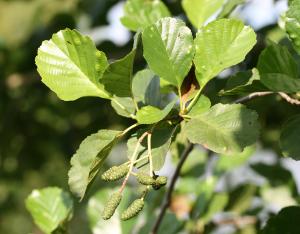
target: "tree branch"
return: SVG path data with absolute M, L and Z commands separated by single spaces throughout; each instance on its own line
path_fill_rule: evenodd
M 294 99 L 285 93 L 283 92 L 279 92 L 278 94 L 286 101 L 291 104 L 294 105 L 300 105 L 300 100 Z
M 265 91 L 267 92 L 255 92 L 248 95 L 244 97 L 238 99 L 233 102 L 236 103 L 242 103 L 247 102 L 258 97 L 261 97 L 273 94 L 275 93 L 273 92 Z
M 170 205 L 172 197 L 172 194 L 175 187 L 176 182 L 180 174 L 181 169 L 188 156 L 193 149 L 194 145 L 191 143 L 189 143 L 189 144 L 185 149 L 180 158 L 180 160 L 172 177 L 171 182 L 166 194 L 164 202 L 162 206 L 159 214 L 152 229 L 151 234 L 157 234 L 158 231 L 161 223 L 167 210 L 167 209 Z

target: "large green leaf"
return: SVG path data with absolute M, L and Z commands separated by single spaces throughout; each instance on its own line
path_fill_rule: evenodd
M 192 65 L 192 61 L 194 54 L 193 37 L 190 29 L 186 26 L 184 22 L 180 20 L 172 18 L 163 18 L 156 23 L 146 28 L 143 33 L 142 36 L 144 51 L 144 56 L 150 68 L 160 77 L 176 87 L 180 87 L 185 77 L 188 73 Z
M 289 37 L 292 42 L 294 47 L 299 54 L 300 52 L 300 32 L 299 28 L 300 20 L 300 2 L 299 0 L 295 0 L 291 2 L 289 8 L 284 17 L 285 27 L 286 32 L 288 33 Z
M 136 217 L 125 222 L 121 222 L 121 214 L 122 210 L 126 209 L 129 204 L 131 196 L 131 193 L 128 188 L 123 191 L 122 201 L 116 210 L 114 215 L 108 220 L 103 220 L 102 215 L 103 210 L 106 203 L 110 196 L 114 191 L 111 189 L 102 189 L 97 192 L 94 196 L 90 198 L 87 208 L 87 213 L 89 220 L 89 224 L 93 234 L 131 234 L 132 229 L 136 221 Z
M 132 89 L 133 95 L 135 100 L 139 105 L 140 106 L 148 106 L 146 105 L 155 106 L 159 106 L 160 104 L 161 95 L 160 90 L 160 79 L 149 69 L 144 69 L 144 70 L 137 72 L 133 78 Z
M 201 28 L 207 20 L 221 8 L 224 2 L 224 0 L 183 0 L 182 2 L 182 6 L 192 24 L 197 28 Z
M 139 124 L 153 124 L 158 122 L 162 120 L 170 113 L 176 102 L 176 100 L 175 100 L 171 102 L 163 109 L 162 110 L 156 107 L 152 106 L 145 106 L 138 110 L 136 114 L 136 118 Z
M 71 168 L 68 173 L 69 177 L 69 185 L 72 192 L 77 195 L 82 199 L 89 185 L 94 179 L 117 140 L 118 140 L 121 133 L 120 131 L 108 130 L 101 130 L 96 133 L 89 136 L 81 143 L 78 150 L 73 156 L 71 160 Z
M 63 228 L 64 223 L 72 216 L 73 205 L 73 201 L 69 193 L 66 192 L 59 188 L 53 187 L 49 187 L 44 189 L 38 190 L 33 190 L 31 194 L 27 197 L 26 202 L 26 207 L 29 211 L 33 217 L 35 223 L 43 232 L 47 233 L 51 233 L 59 228 Z
M 220 73 L 220 72 L 229 67 L 237 64 L 243 61 L 248 52 L 252 49 L 256 42 L 256 34 L 249 26 L 245 26 L 241 21 L 233 19 L 220 19 L 209 24 L 198 32 L 195 40 L 196 52 L 194 60 L 197 78 L 200 86 L 204 86 L 208 81 Z
M 64 29 L 53 35 L 51 40 L 45 41 L 40 46 L 36 60 L 37 69 L 42 78 L 42 81 L 63 100 L 68 101 L 74 100 L 86 96 L 95 96 L 105 98 L 110 98 L 99 81 L 108 65 L 107 59 L 104 53 L 97 50 L 94 44 L 90 38 L 82 35 L 77 30 Z
M 245 106 L 238 104 L 229 105 L 217 104 L 208 111 L 190 120 L 184 127 L 184 131 L 189 140 L 193 143 L 201 144 L 205 147 L 215 152 L 220 153 L 229 154 L 235 152 L 242 152 L 245 147 L 251 145 L 256 141 L 259 132 L 258 127 L 259 129 L 256 112 L 248 109 Z
M 152 0 L 127 0 L 126 5 L 125 3 L 124 11 L 125 15 L 121 18 L 121 23 L 122 21 L 123 25 L 130 29 L 134 31 L 136 31 L 139 29 L 143 29 L 149 25 L 154 23 L 160 19 L 166 17 L 170 16 L 170 13 L 168 9 L 164 4 L 162 1 L 158 0 L 150 1 Z
M 300 207 L 298 206 L 291 206 L 283 209 L 275 216 L 270 218 L 265 226 L 262 231 L 262 234 L 296 234 L 300 233 L 300 227 L 299 223 L 300 215 Z
M 156 171 L 160 170 L 164 164 L 166 156 L 171 144 L 172 137 L 176 128 L 170 124 L 164 123 L 156 126 L 152 132 L 151 142 L 153 165 L 153 169 Z M 138 168 L 145 171 L 149 171 L 149 161 L 147 157 L 149 155 L 147 150 L 148 146 L 147 139 L 144 139 L 140 145 L 139 143 L 138 155 L 137 159 L 144 157 L 146 157 L 144 160 L 142 160 L 135 165 Z M 129 159 L 131 159 L 135 148 L 138 142 L 138 138 L 146 131 L 148 131 L 151 129 L 141 129 L 138 133 L 134 135 L 128 140 L 127 144 L 128 150 L 127 154 Z
M 260 76 L 258 71 L 255 67 L 252 71 L 245 71 L 239 72 L 229 78 L 226 84 L 225 89 L 220 91 L 220 95 L 235 95 L 251 93 L 253 92 L 268 91 L 269 89 L 263 85 L 260 81 Z
M 299 146 L 300 138 L 300 115 L 296 115 L 289 119 L 287 123 L 284 126 L 281 133 L 280 139 L 280 143 L 282 151 L 284 156 L 291 157 L 296 160 L 300 160 L 300 144 Z
M 292 56 L 289 52 L 288 49 L 279 45 L 273 44 L 266 48 L 260 55 L 257 67 L 260 73 L 261 79 L 260 79 L 263 84 L 271 90 L 277 92 L 284 92 L 291 93 L 296 92 L 300 90 L 300 80 L 298 77 L 298 69 L 297 64 L 294 60 Z

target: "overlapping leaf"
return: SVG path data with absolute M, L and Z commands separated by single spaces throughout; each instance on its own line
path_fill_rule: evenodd
M 229 67 L 237 64 L 243 61 L 248 52 L 252 49 L 256 42 L 256 36 L 254 31 L 249 26 L 245 26 L 241 21 L 233 19 L 220 19 L 209 24 L 198 32 L 195 41 L 196 51 L 194 61 L 196 68 L 197 79 L 201 86 L 203 86 L 211 79 L 220 73 L 220 72 Z
M 110 98 L 99 81 L 99 80 L 108 66 L 107 58 L 103 52 L 98 51 L 90 38 L 82 35 L 76 30 L 65 29 L 60 31 L 52 36 L 52 39 L 43 42 L 38 51 L 38 54 L 36 60 L 37 69 L 42 78 L 42 81 L 63 100 L 68 101 L 74 100 L 86 96 L 95 96 L 105 98 Z
M 138 123 L 143 124 L 153 124 L 158 122 L 164 119 L 170 113 L 176 102 L 176 100 L 175 100 L 171 102 L 163 109 L 162 110 L 156 107 L 152 106 L 145 106 L 138 110 L 136 116 Z
M 156 23 L 146 28 L 143 33 L 142 36 L 144 51 L 144 56 L 151 70 L 167 82 L 179 88 L 192 65 L 192 61 L 194 54 L 193 38 L 190 30 L 183 21 L 172 18 L 163 18 Z
M 259 126 L 257 122 L 257 113 L 248 109 L 242 105 L 238 104 L 229 105 L 217 104 L 208 111 L 191 119 L 188 123 L 186 123 L 183 130 L 189 140 L 193 143 L 201 144 L 205 147 L 215 152 L 220 153 L 229 154 L 235 152 L 242 152 L 245 147 L 254 143 L 258 137 L 259 129 L 258 131 Z
M 44 233 L 49 234 L 61 227 L 65 221 L 66 221 L 72 216 L 73 204 L 70 194 L 64 191 L 59 188 L 53 187 L 49 187 L 44 189 L 38 190 L 33 190 L 26 200 L 26 207 L 29 211 L 33 217 L 35 223 Z
M 160 170 L 164 164 L 167 153 L 170 147 L 171 141 L 172 136 L 176 128 L 170 124 L 165 123 L 155 127 L 152 133 L 151 142 L 153 165 L 153 169 L 156 171 Z M 147 157 L 148 155 L 147 147 L 148 149 L 147 139 L 144 139 L 140 145 L 139 143 L 138 155 L 137 159 L 142 159 L 140 158 L 146 157 L 144 160 L 142 160 L 135 165 L 136 167 L 148 172 L 149 170 L 149 161 Z M 138 139 L 144 132 L 150 129 L 143 129 L 129 139 L 127 143 L 128 150 L 127 155 L 130 160 L 132 156 L 137 143 L 138 143 Z
M 112 130 L 101 130 L 96 133 L 89 136 L 81 143 L 78 150 L 73 156 L 71 160 L 71 168 L 68 173 L 69 177 L 69 185 L 72 192 L 77 195 L 82 199 L 89 185 L 93 180 L 97 174 L 100 168 L 109 154 L 112 148 L 118 139 L 121 132 Z
M 291 157 L 296 160 L 300 160 L 300 144 L 299 146 L 300 138 L 300 115 L 296 115 L 289 119 L 287 123 L 284 126 L 281 133 L 280 139 L 280 143 L 283 154 L 285 156 Z
M 289 52 L 288 49 L 279 45 L 273 44 L 266 48 L 260 55 L 257 67 L 259 71 L 261 78 L 261 82 L 268 88 L 273 91 L 278 92 L 284 92 L 291 93 L 295 92 L 300 91 L 300 80 L 298 77 L 298 69 L 297 64 L 294 60 L 292 56 Z
M 203 95 L 202 94 L 195 104 L 191 110 L 188 114 L 189 116 L 194 117 L 203 113 L 207 111 L 208 111 L 211 106 L 211 104 L 210 99 Z
M 245 0 L 227 0 L 227 1 L 224 5 L 221 12 L 219 13 L 218 18 L 226 18 L 230 16 L 230 15 L 235 9 L 238 5 L 245 3 Z
M 164 4 L 162 1 L 158 0 L 151 1 L 147 0 L 128 0 L 125 5 L 124 10 L 125 14 L 121 19 L 121 23 L 122 21 L 123 25 L 130 29 L 134 31 L 136 31 L 139 29 L 143 29 L 159 20 L 159 19 L 170 16 L 170 13 L 168 9 Z
M 201 28 L 208 19 L 221 8 L 224 2 L 224 0 L 183 0 L 182 3 L 183 8 L 187 15 L 189 19 L 196 28 Z

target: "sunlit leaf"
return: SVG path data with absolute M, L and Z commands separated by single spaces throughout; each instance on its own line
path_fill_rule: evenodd
M 144 51 L 144 56 L 151 70 L 163 79 L 175 86 L 179 88 L 183 81 L 183 80 L 188 73 L 192 65 L 192 61 L 194 54 L 193 37 L 190 29 L 186 26 L 184 22 L 180 20 L 172 18 L 163 18 L 156 23 L 150 26 L 145 29 L 142 36 Z
M 89 136 L 81 143 L 78 150 L 73 156 L 71 160 L 71 168 L 68 173 L 69 177 L 69 184 L 71 191 L 82 199 L 89 185 L 94 179 L 105 160 L 109 154 L 112 148 L 118 139 L 121 132 L 112 130 L 101 130 L 96 133 Z
M 151 124 L 156 123 L 164 119 L 170 112 L 174 106 L 176 102 L 176 100 L 175 100 L 171 102 L 163 109 L 162 110 L 156 107 L 152 106 L 145 106 L 138 110 L 136 116 L 137 121 L 141 124 Z
M 207 111 L 191 119 L 184 127 L 184 131 L 189 140 L 193 143 L 201 144 L 205 147 L 215 152 L 220 153 L 229 154 L 235 152 L 242 152 L 245 147 L 254 143 L 258 137 L 259 129 L 256 112 L 248 109 L 245 106 L 238 104 L 229 105 L 217 104 Z
M 213 78 L 225 69 L 242 62 L 247 54 L 256 43 L 256 35 L 252 28 L 244 25 L 241 21 L 233 19 L 219 19 L 221 20 L 214 21 L 198 31 L 195 41 L 196 51 L 194 61 L 196 68 L 196 72 L 198 81 L 202 87 L 211 79 Z
M 44 232 L 48 234 L 63 226 L 66 221 L 72 216 L 73 204 L 70 194 L 66 192 L 59 188 L 53 187 L 49 187 L 44 189 L 38 190 L 33 190 L 26 200 L 26 207 L 29 211 L 33 217 L 34 221 L 39 228 Z
M 86 96 L 95 96 L 105 98 L 109 98 L 109 97 L 99 80 L 108 66 L 107 58 L 103 52 L 98 51 L 90 38 L 82 35 L 76 30 L 65 29 L 60 31 L 52 36 L 52 39 L 43 42 L 38 51 L 38 54 L 36 60 L 37 69 L 42 78 L 42 82 L 46 84 L 49 88 L 57 94 L 60 99 L 67 101 L 74 100 Z
M 149 25 L 154 23 L 160 19 L 166 17 L 170 16 L 170 13 L 168 9 L 162 1 L 158 0 L 150 1 L 152 0 L 127 0 L 126 5 L 125 3 L 124 12 L 125 14 L 121 19 L 122 24 L 131 30 L 136 31 L 139 29 L 143 29 L 147 27 Z
M 208 19 L 215 13 L 219 10 L 224 2 L 224 0 L 183 0 L 182 3 L 183 8 L 187 15 L 189 19 L 196 28 L 201 28 Z

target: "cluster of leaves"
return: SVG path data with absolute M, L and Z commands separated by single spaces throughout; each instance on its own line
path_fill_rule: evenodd
M 246 147 L 255 144 L 259 134 L 258 114 L 241 104 L 227 104 L 217 103 L 213 105 L 203 92 L 208 82 L 225 70 L 243 61 L 256 42 L 256 35 L 254 30 L 239 20 L 224 18 L 242 1 L 205 1 L 183 0 L 182 5 L 190 21 L 198 31 L 194 39 L 192 32 L 182 20 L 170 17 L 170 12 L 162 1 L 127 0 L 125 7 L 125 15 L 121 20 L 124 25 L 136 33 L 133 47 L 129 54 L 119 60 L 109 63 L 105 53 L 98 50 L 90 38 L 75 30 L 66 29 L 54 34 L 50 40 L 44 41 L 38 51 L 36 63 L 43 82 L 63 100 L 72 101 L 82 97 L 91 96 L 108 99 L 117 114 L 135 121 L 133 125 L 122 131 L 116 130 L 101 130 L 87 137 L 81 144 L 71 160 L 71 168 L 69 172 L 69 185 L 72 192 L 82 199 L 99 172 L 114 146 L 126 135 L 135 130 L 129 137 L 127 144 L 128 150 L 128 167 L 118 175 L 109 173 L 106 178 L 118 178 L 126 176 L 119 192 L 113 194 L 104 211 L 104 219 L 110 219 L 119 203 L 129 176 L 135 169 L 142 173 L 148 173 L 151 179 L 163 167 L 166 155 L 177 136 L 181 135 L 192 143 L 201 145 L 214 152 L 225 155 L 243 152 Z M 228 95 L 257 92 L 264 92 L 294 95 L 300 90 L 300 83 L 298 77 L 298 65 L 286 48 L 273 43 L 261 53 L 256 69 L 239 73 L 228 80 L 225 90 L 219 95 Z M 294 116 L 283 128 L 281 136 L 281 145 L 284 155 L 299 159 L 299 145 L 295 144 L 299 138 L 299 116 Z M 144 205 L 144 195 L 141 199 L 135 200 L 121 216 L 125 220 L 136 215 Z M 135 58 L 141 46 L 147 64 L 145 69 L 134 73 Z M 36 222 L 46 233 L 52 232 L 67 220 L 69 213 L 65 211 L 64 216 L 47 230 L 42 222 Z M 28 209 L 33 213 L 39 203 L 30 202 L 30 198 L 35 202 L 37 191 L 27 199 Z M 298 42 L 291 32 L 294 28 L 287 23 L 286 28 L 296 46 Z M 206 20 L 216 13 L 222 7 L 222 11 L 218 14 L 217 19 L 206 25 Z M 294 0 L 286 17 L 293 17 L 292 11 L 298 7 Z M 154 184 L 143 182 L 147 187 Z M 213 210 L 208 212 L 208 218 Z M 48 195 L 52 198 L 58 196 Z

